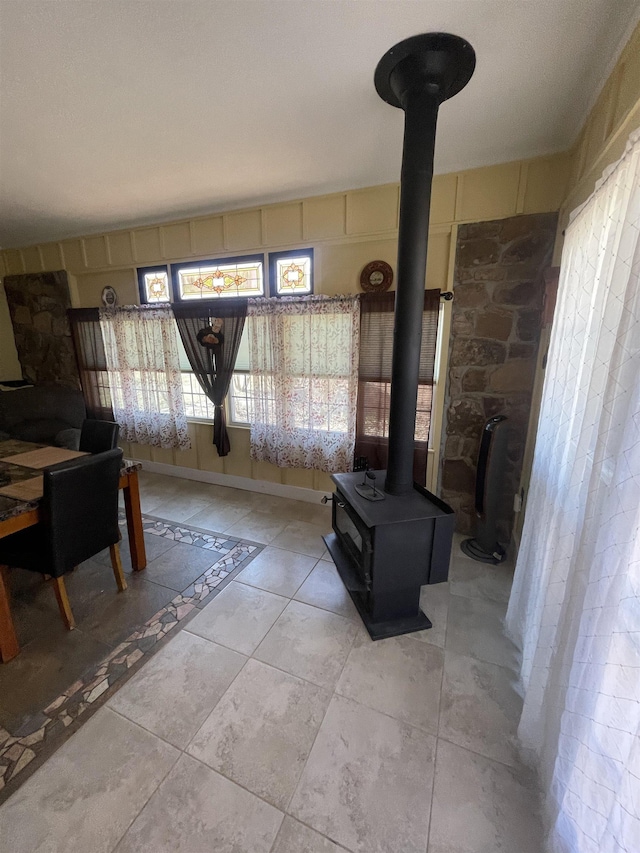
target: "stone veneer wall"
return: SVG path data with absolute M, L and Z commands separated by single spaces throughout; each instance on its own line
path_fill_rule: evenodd
M 550 264 L 555 238 L 557 218 L 556 213 L 518 216 L 502 220 L 460 226 L 457 239 L 452 324 L 445 412 L 441 477 L 441 496 L 456 510 L 458 531 L 473 533 L 476 466 L 482 428 L 487 419 L 498 414 L 505 414 L 510 422 L 509 458 L 499 520 L 499 533 L 502 543 L 508 543 L 513 525 L 513 499 L 518 490 L 527 431 L 541 325 L 544 288 L 543 272 Z
M 12 322 L 17 350 L 24 378 L 36 384 L 56 383 L 78 388 L 79 384 L 77 365 L 66 310 L 71 307 L 67 273 L 63 271 L 5 276 L 4 285 Z

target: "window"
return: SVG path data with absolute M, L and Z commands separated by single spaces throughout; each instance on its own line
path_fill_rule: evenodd
M 293 251 L 270 253 L 269 256 L 270 296 L 304 295 L 313 293 L 313 249 L 302 249 Z
M 187 450 L 191 445 L 188 433 L 182 393 L 175 319 L 169 306 L 131 306 L 101 315 L 100 320 L 113 407 L 114 419 L 120 424 L 122 440 L 166 448 L 177 447 Z
M 155 267 L 139 268 L 137 269 L 140 300 L 142 304 L 167 303 L 171 301 L 171 297 L 168 274 L 166 266 Z
M 190 262 L 171 265 L 171 271 L 175 300 L 197 300 L 236 297 L 255 297 L 264 296 L 264 255 L 259 255 Z
M 137 273 L 141 303 L 163 303 L 238 298 L 261 297 L 266 295 L 263 254 L 184 262 L 170 265 L 170 277 L 166 265 L 138 268 Z M 269 253 L 269 294 L 273 296 L 304 295 L 313 293 L 313 248 Z M 249 372 L 249 349 L 247 332 L 245 327 L 227 399 L 228 419 L 231 424 L 247 426 L 251 424 L 251 406 L 252 390 Z M 184 404 L 187 417 L 194 419 L 214 420 L 215 409 L 194 374 L 178 334 L 178 344 Z
M 182 388 L 185 412 L 187 418 L 213 421 L 215 412 L 214 405 L 205 393 L 192 369 L 179 333 L 177 333 L 178 351 L 182 382 Z
M 387 381 L 367 381 L 362 383 L 360 391 L 362 399 L 360 411 L 362 419 L 362 435 L 369 437 L 388 438 L 388 422 L 391 384 Z M 433 385 L 420 384 L 418 388 L 418 392 L 416 408 L 416 421 L 414 438 L 416 442 L 428 443 L 431 417 Z
M 113 420 L 113 413 L 106 359 L 98 309 L 70 309 L 69 317 L 82 387 L 89 416 L 98 419 Z
M 249 306 L 247 324 L 249 333 L 251 368 L 250 406 L 251 426 L 251 458 L 258 461 L 267 461 L 282 467 L 313 468 L 333 473 L 350 470 L 352 466 L 355 434 L 357 378 L 358 298 L 346 297 L 309 297 L 299 300 L 257 300 Z
M 250 404 L 251 394 L 251 378 L 249 374 L 249 353 L 248 320 L 245 324 L 227 399 L 230 424 L 250 425 L 251 421 L 251 408 Z
M 356 467 L 386 468 L 388 447 L 389 411 L 391 383 L 395 293 L 365 293 L 361 298 L 361 310 L 357 429 L 355 456 Z M 414 440 L 414 479 L 421 483 L 426 482 L 426 468 L 434 385 L 434 371 L 437 328 L 440 304 L 439 291 L 426 291 L 422 323 L 422 336 Z
M 245 325 L 234 371 L 227 398 L 228 418 L 230 425 L 238 425 L 247 426 L 251 423 L 249 400 L 250 377 L 249 372 L 249 354 L 247 332 Z M 181 339 L 178 333 L 178 348 L 180 365 L 182 376 L 182 386 L 185 410 L 186 415 L 189 419 L 214 421 L 215 408 L 213 404 L 202 388 L 190 364 Z

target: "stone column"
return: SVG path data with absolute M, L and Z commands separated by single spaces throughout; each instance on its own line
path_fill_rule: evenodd
M 503 220 L 463 225 L 458 230 L 454 285 L 454 296 L 446 396 L 441 475 L 441 496 L 456 510 L 458 531 L 469 534 L 473 532 L 475 477 L 481 431 L 486 420 L 495 415 L 506 414 L 512 427 L 507 471 L 499 524 L 500 540 L 506 544 L 510 538 L 513 521 L 513 500 L 518 488 L 528 424 L 542 317 L 544 286 L 543 272 L 550 264 L 556 231 L 557 213 L 518 216 Z
M 6 295 L 14 331 L 16 346 L 24 377 L 35 384 L 55 383 L 80 388 L 77 366 L 66 310 L 71 307 L 67 273 L 63 271 L 5 276 L 4 281 Z

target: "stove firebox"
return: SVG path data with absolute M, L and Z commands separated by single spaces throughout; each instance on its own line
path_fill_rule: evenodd
M 373 639 L 380 639 L 432 627 L 430 620 L 419 610 L 420 586 L 447 580 L 455 517 L 450 507 L 413 481 L 413 455 L 429 221 L 436 127 L 439 104 L 463 90 L 475 69 L 475 52 L 465 39 L 446 33 L 429 33 L 408 38 L 392 47 L 379 61 L 374 78 L 376 90 L 384 101 L 405 111 L 392 365 L 387 470 L 377 473 L 375 482 L 384 482 L 383 493 L 374 493 L 358 473 L 336 474 L 331 477 L 337 488 L 333 498 L 333 533 L 324 538 L 339 573 Z

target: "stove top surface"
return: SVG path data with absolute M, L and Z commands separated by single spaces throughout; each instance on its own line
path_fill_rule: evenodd
M 385 499 L 377 502 L 366 500 L 356 491 L 355 486 L 363 483 L 365 472 L 356 472 L 332 475 L 331 478 L 348 502 L 367 526 L 374 527 L 383 524 L 394 524 L 448 515 L 454 512 L 449 506 L 426 490 L 416 487 L 406 495 L 398 496 L 385 493 L 383 488 L 386 476 L 386 470 L 372 472 L 376 475 L 376 488 L 385 494 Z

